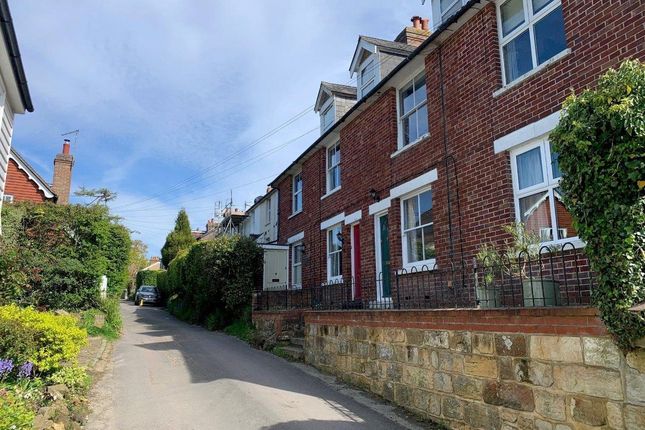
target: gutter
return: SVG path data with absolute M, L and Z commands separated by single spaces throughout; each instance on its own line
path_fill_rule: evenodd
M 360 100 L 344 115 L 325 132 L 297 158 L 268 185 L 275 187 L 280 179 L 311 151 L 323 141 L 329 135 L 335 131 L 367 102 L 367 100 L 380 91 L 390 79 L 394 77 L 399 71 L 409 63 L 426 48 L 432 44 L 447 28 L 459 20 L 474 5 L 484 0 L 470 0 L 467 4 L 440 26 L 420 45 L 394 68 L 394 69 Z
M 28 112 L 33 112 L 34 110 L 20 53 L 16 35 L 8 3 L 8 0 L 0 0 L 0 24 L 6 48 L 8 52 L 14 75 L 23 105 Z

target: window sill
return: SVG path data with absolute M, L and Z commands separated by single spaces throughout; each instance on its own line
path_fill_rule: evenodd
M 574 237 L 570 238 L 554 241 L 540 243 L 540 253 L 547 253 L 551 252 L 551 247 L 556 247 L 556 251 L 565 251 L 573 249 L 580 249 L 586 247 L 586 242 L 582 241 L 579 237 Z M 562 249 L 565 245 L 567 249 Z M 571 245 L 567 247 L 566 245 Z
M 404 264 L 403 268 L 398 270 L 396 274 L 402 275 L 415 273 L 422 272 L 433 271 L 439 269 L 436 263 L 436 259 L 429 259 L 431 260 L 419 261 L 421 262 L 410 263 Z
M 325 282 L 321 284 L 322 287 L 327 286 L 338 285 L 343 283 L 343 277 L 341 276 L 339 277 L 337 277 L 329 279 Z
M 328 192 L 320 198 L 323 200 L 333 194 L 341 190 L 341 186 L 338 186 L 338 187 Z
M 394 158 L 404 152 L 408 150 L 408 149 L 417 145 L 423 141 L 431 135 L 428 133 L 426 133 L 416 140 L 398 149 L 398 150 L 391 154 L 391 158 Z
M 498 97 L 511 89 L 519 85 L 530 78 L 539 73 L 544 69 L 555 63 L 563 58 L 567 56 L 571 53 L 571 49 L 568 48 L 553 57 L 520 77 L 508 84 L 495 91 L 493 94 L 493 98 Z
M 291 219 L 300 214 L 304 211 L 302 209 L 297 212 L 292 213 L 288 218 L 289 219 Z

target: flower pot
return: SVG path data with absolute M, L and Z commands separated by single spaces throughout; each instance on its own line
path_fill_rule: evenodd
M 499 289 L 492 288 L 476 287 L 475 290 L 476 294 L 476 298 L 479 308 L 495 308 L 501 306 L 500 295 Z
M 523 289 L 524 307 L 530 307 L 556 306 L 560 304 L 559 286 L 559 282 L 553 280 L 543 279 L 533 279 L 522 281 Z

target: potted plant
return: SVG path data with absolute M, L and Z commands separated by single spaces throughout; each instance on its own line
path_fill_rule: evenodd
M 524 307 L 555 306 L 560 304 L 559 289 L 559 282 L 541 277 L 542 271 L 531 270 L 529 263 L 540 262 L 540 255 L 543 249 L 540 238 L 537 234 L 527 229 L 523 223 L 516 222 L 502 226 L 503 230 L 511 236 L 505 242 L 505 249 L 501 252 L 491 245 L 484 245 L 476 255 L 476 259 L 483 267 L 482 271 L 484 283 L 483 288 L 476 284 L 476 295 L 481 307 L 493 307 L 499 303 L 499 288 L 491 288 L 494 281 L 496 272 L 505 275 L 509 278 L 522 280 L 523 301 Z M 549 248 L 550 253 L 555 249 Z

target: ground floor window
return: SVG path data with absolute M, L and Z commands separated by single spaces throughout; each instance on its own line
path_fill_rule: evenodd
M 432 189 L 427 189 L 401 199 L 403 253 L 403 257 L 404 265 L 428 265 L 430 269 L 434 264 L 436 254 L 435 250 L 432 209 L 433 205 Z
M 564 206 L 559 185 L 561 176 L 558 164 L 558 153 L 552 152 L 548 139 L 540 139 L 512 151 L 511 156 L 516 214 L 517 220 L 525 224 L 526 228 L 538 235 L 543 243 L 556 242 L 574 238 L 578 235 L 573 226 L 572 218 Z
M 304 245 L 301 241 L 292 245 L 292 288 L 297 289 L 302 288 L 302 269 L 304 250 Z
M 328 282 L 337 282 L 342 280 L 342 225 L 339 224 L 332 227 L 327 230 L 327 274 Z

